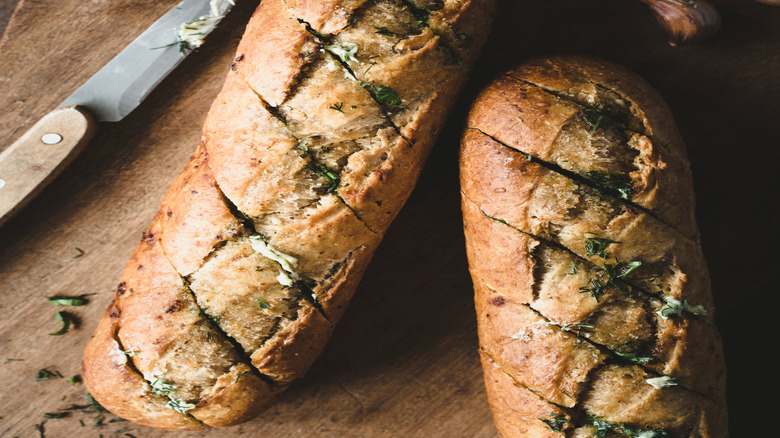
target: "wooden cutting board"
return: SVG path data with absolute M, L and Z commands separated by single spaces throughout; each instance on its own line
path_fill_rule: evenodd
M 770 375 L 769 361 L 759 360 L 773 344 L 753 345 L 746 341 L 772 336 L 770 312 L 774 291 L 777 203 L 773 176 L 778 158 L 780 131 L 780 9 L 750 1 L 714 1 L 724 16 L 724 26 L 714 39 L 693 47 L 671 47 L 647 8 L 638 1 L 615 0 L 526 2 L 505 0 L 482 58 L 413 195 L 387 235 L 327 349 L 308 374 L 283 395 L 278 404 L 255 421 L 230 429 L 183 433 L 158 431 L 88 412 L 79 378 L 81 352 L 110 298 L 125 263 L 157 209 L 162 196 L 196 147 L 204 117 L 225 76 L 242 30 L 257 1 L 241 0 L 224 24 L 140 107 L 123 122 L 101 125 L 96 139 L 56 181 L 0 231 L 0 436 L 71 437 L 125 436 L 146 437 L 264 436 L 269 437 L 492 437 L 496 435 L 486 401 L 477 352 L 476 324 L 462 236 L 457 179 L 457 138 L 467 103 L 482 83 L 502 68 L 525 57 L 564 52 L 590 54 L 621 63 L 645 76 L 668 100 L 688 143 L 698 200 L 697 209 L 728 359 L 732 435 L 759 436 L 771 426 L 769 405 L 753 400 Z M 0 150 L 6 147 L 178 0 L 21 0 L 0 0 L 0 27 L 19 3 L 0 44 Z M 53 315 L 64 308 L 50 305 L 44 296 L 91 294 L 87 306 L 66 308 L 79 322 L 64 336 L 48 336 L 60 328 Z M 62 374 L 46 380 L 35 379 L 41 369 Z M 43 418 L 45 413 L 69 412 L 65 418 Z

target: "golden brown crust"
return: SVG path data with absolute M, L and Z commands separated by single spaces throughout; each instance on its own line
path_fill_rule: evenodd
M 637 205 L 652 212 L 664 221 L 687 236 L 696 239 L 698 235 L 693 208 L 679 210 L 678 205 L 694 205 L 692 182 L 684 144 L 665 102 L 644 81 L 624 69 L 582 57 L 537 59 L 509 70 L 485 87 L 476 100 L 470 115 L 470 125 L 501 142 L 542 161 L 555 165 L 588 180 L 610 184 L 604 178 L 611 178 L 625 189 L 625 197 Z M 514 117 L 515 112 L 523 113 L 524 117 Z
M 85 381 L 91 382 L 90 393 L 95 399 L 100 400 L 101 405 L 123 418 L 145 425 L 176 430 L 187 430 L 198 429 L 203 426 L 193 418 L 179 413 L 166 407 L 167 399 L 149 390 L 148 382 L 129 366 L 126 356 L 122 353 L 123 349 L 116 340 L 116 324 L 111 314 L 115 312 L 113 304 L 106 311 L 107 317 L 101 319 L 93 338 L 86 347 L 82 369 L 82 376 Z
M 645 83 L 613 66 L 599 68 L 596 61 L 561 57 L 522 64 L 488 84 L 471 110 L 461 146 L 461 180 L 463 213 L 469 266 L 474 281 L 481 350 L 489 397 L 500 434 L 519 437 L 543 423 L 507 400 L 525 400 L 532 406 L 539 404 L 525 390 L 564 410 L 559 422 L 537 436 L 587 436 L 597 430 L 615 437 L 640 431 L 663 431 L 674 437 L 726 436 L 725 371 L 721 341 L 715 326 L 708 274 L 692 219 L 693 204 L 671 194 L 670 181 L 674 181 L 684 198 L 692 192 L 682 143 L 657 147 L 658 140 L 676 138 L 671 119 Z M 621 97 L 628 125 L 634 124 L 642 140 L 616 132 L 593 135 L 604 127 L 592 127 L 588 135 L 573 135 L 583 105 L 607 102 L 597 87 Z M 638 145 L 662 158 L 642 160 L 643 173 L 662 183 L 639 191 L 636 183 L 631 198 L 601 186 L 585 172 L 589 169 L 615 174 L 635 166 Z M 534 412 L 547 408 L 541 403 Z
M 84 380 L 99 402 L 121 416 L 153 427 L 180 429 L 238 424 L 263 412 L 290 383 L 303 375 L 321 352 L 346 307 L 381 238 L 413 188 L 438 131 L 465 80 L 470 63 L 450 64 L 446 38 L 440 38 L 429 28 L 441 25 L 441 18 L 410 14 L 408 5 L 400 0 L 363 1 L 264 0 L 255 12 L 238 47 L 235 61 L 206 119 L 200 146 L 171 188 L 123 274 L 116 296 L 84 354 Z M 447 17 L 453 25 L 472 23 L 478 43 L 486 37 L 493 0 L 484 0 L 478 12 L 466 1 L 448 2 Z M 379 25 L 405 30 L 390 44 L 375 30 Z M 474 60 L 480 44 L 459 49 L 464 58 Z M 363 66 L 370 56 L 381 75 L 371 76 Z M 406 14 L 381 13 L 406 10 Z

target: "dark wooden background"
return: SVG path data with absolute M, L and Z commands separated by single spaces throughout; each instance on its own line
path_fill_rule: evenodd
M 293 386 L 270 411 L 251 423 L 227 430 L 187 433 L 165 433 L 123 422 L 95 424 L 96 415 L 78 409 L 63 419 L 44 419 L 43 415 L 84 403 L 84 385 L 71 385 L 65 378 L 78 375 L 81 352 L 107 302 L 127 260 L 169 186 L 195 148 L 206 111 L 220 87 L 243 27 L 257 1 L 241 1 L 220 29 L 136 111 L 120 123 L 103 125 L 91 146 L 30 205 L 0 229 L 0 436 L 38 436 L 41 423 L 47 437 L 97 436 L 174 437 L 218 436 L 321 437 L 495 437 L 476 352 L 476 325 L 463 245 L 457 179 L 458 134 L 468 102 L 482 83 L 503 68 L 526 57 L 557 53 L 585 53 L 623 64 L 644 76 L 667 99 L 688 145 L 695 182 L 698 215 L 729 366 L 729 397 L 732 437 L 771 436 L 775 382 L 773 362 L 776 304 L 778 202 L 776 179 L 780 145 L 780 8 L 751 1 L 712 0 L 723 14 L 723 26 L 714 38 L 693 47 L 672 47 L 646 6 L 637 0 L 593 0 L 505 1 L 481 60 L 412 197 L 391 228 L 325 352 L 305 378 Z M 0 79 L 0 150 L 6 147 L 40 117 L 53 108 L 177 0 L 22 0 L 0 0 Z M 66 335 L 54 338 L 56 309 L 43 296 L 94 293 L 87 306 L 67 309 L 80 323 Z M 66 377 L 36 382 L 35 372 L 47 366 Z

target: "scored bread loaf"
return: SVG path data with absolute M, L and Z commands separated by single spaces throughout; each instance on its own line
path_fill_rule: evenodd
M 148 426 L 171 429 L 229 426 L 252 418 L 265 409 L 294 380 L 300 378 L 319 355 L 351 297 L 379 241 L 405 201 L 489 31 L 495 0 L 263 0 L 251 18 L 223 87 L 209 111 L 198 150 L 172 186 L 126 268 L 115 294 L 83 356 L 83 375 L 88 389 L 97 401 L 117 415 Z
M 646 82 L 624 68 L 592 58 L 577 56 L 559 56 L 529 60 L 496 77 L 478 94 L 469 113 L 460 154 L 462 204 L 469 268 L 474 283 L 481 356 L 488 397 L 501 437 L 728 437 L 725 391 L 725 364 L 719 335 L 715 324 L 709 279 L 695 220 L 692 181 L 684 144 L 664 101 Z

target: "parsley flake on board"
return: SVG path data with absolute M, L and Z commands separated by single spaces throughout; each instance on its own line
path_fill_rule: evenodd
M 55 316 L 55 320 L 62 323 L 62 327 L 58 331 L 48 334 L 51 336 L 60 336 L 65 334 L 68 332 L 72 322 L 72 317 L 64 312 L 58 312 Z
M 71 297 L 69 296 L 47 296 L 45 297 L 49 303 L 55 306 L 82 306 L 88 303 L 87 297 L 96 294 L 94 293 L 90 293 Z
M 35 377 L 36 381 L 40 381 L 47 380 L 54 378 L 63 378 L 63 375 L 59 371 L 55 370 L 51 370 L 47 367 L 40 370 L 36 372 Z

